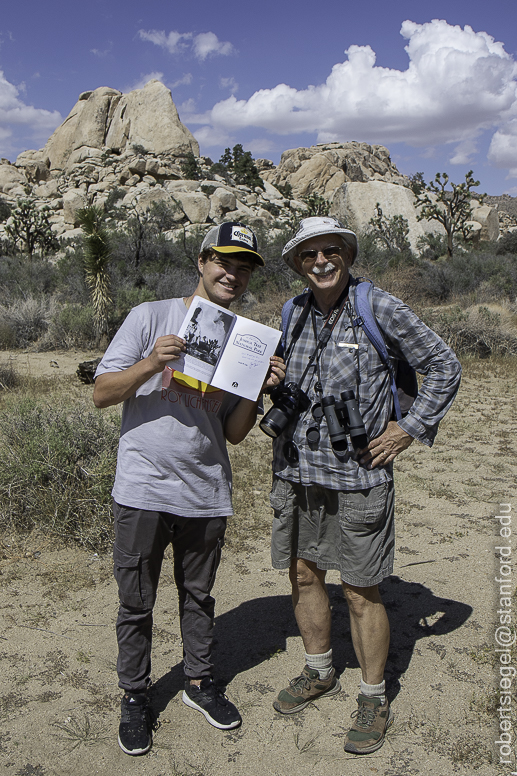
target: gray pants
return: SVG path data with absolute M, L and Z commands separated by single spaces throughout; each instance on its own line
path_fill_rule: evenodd
M 118 584 L 120 604 L 116 628 L 119 651 L 117 666 L 120 688 L 135 692 L 143 692 L 150 682 L 153 611 L 164 552 L 169 543 L 173 545 L 174 563 L 174 575 L 179 597 L 179 610 L 185 675 L 191 678 L 201 678 L 212 674 L 211 651 L 213 632 L 215 600 L 210 594 L 220 560 L 226 525 L 226 517 L 202 518 L 187 518 L 168 513 L 139 510 L 114 503 L 113 508 L 115 520 L 114 575 Z

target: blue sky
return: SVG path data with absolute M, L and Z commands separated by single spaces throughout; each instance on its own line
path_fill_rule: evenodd
M 487 194 L 517 193 L 517 4 L 499 1 L 451 0 L 352 3 L 347 0 L 237 2 L 233 0 L 179 2 L 119 0 L 92 0 L 88 3 L 58 0 L 4 3 L 0 21 L 0 155 L 14 160 L 20 151 L 40 147 L 69 112 L 81 92 L 106 85 L 126 92 L 156 77 L 170 87 L 181 118 L 200 141 L 201 153 L 217 160 L 225 147 L 240 142 L 256 156 L 278 161 L 283 150 L 316 142 L 358 140 L 386 145 L 399 169 L 406 174 L 423 171 L 427 179 L 444 170 L 458 183 L 471 168 Z

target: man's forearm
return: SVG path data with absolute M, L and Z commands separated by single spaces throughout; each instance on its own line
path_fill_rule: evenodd
M 106 372 L 96 378 L 93 399 L 95 406 L 101 408 L 112 406 L 124 401 L 135 393 L 137 389 L 153 376 L 157 371 L 156 366 L 152 364 L 149 358 L 145 358 L 135 364 L 127 369 L 117 372 Z

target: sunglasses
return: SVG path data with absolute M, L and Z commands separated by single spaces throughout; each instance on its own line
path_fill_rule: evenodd
M 305 250 L 300 253 L 300 258 L 303 263 L 307 260 L 315 260 L 320 252 L 327 259 L 340 254 L 341 247 L 337 246 L 329 246 L 320 251 L 315 249 Z

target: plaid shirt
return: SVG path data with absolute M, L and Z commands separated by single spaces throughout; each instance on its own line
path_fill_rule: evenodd
M 375 316 L 385 336 L 389 355 L 395 359 L 406 359 L 424 378 L 418 396 L 407 416 L 398 422 L 401 428 L 413 437 L 430 447 L 436 435 L 439 423 L 453 402 L 460 383 L 461 367 L 454 353 L 439 336 L 426 326 L 405 303 L 378 288 L 374 288 L 372 299 Z M 393 403 L 388 373 L 361 326 L 352 327 L 355 282 L 352 277 L 350 284 L 351 317 L 344 310 L 319 358 L 323 396 L 333 395 L 337 400 L 341 391 L 352 388 L 357 399 L 369 441 L 382 434 L 391 418 Z M 317 449 L 310 450 L 306 437 L 307 429 L 316 425 L 312 415 L 312 405 L 321 399 L 315 391 L 318 375 L 315 362 L 301 386 L 311 401 L 311 408 L 295 416 L 284 431 L 273 443 L 273 470 L 278 477 L 307 485 L 314 484 L 337 490 L 356 490 L 368 488 L 393 479 L 392 463 L 369 470 L 348 455 L 336 455 L 330 443 L 325 420 L 320 423 L 320 439 Z M 293 349 L 287 368 L 285 382 L 298 382 L 317 345 L 310 313 L 303 330 Z M 291 439 L 298 447 L 299 463 L 290 466 L 284 455 L 284 444 Z M 289 348 L 293 327 L 300 316 L 304 300 L 295 301 L 286 341 Z M 314 307 L 318 336 L 327 317 Z

